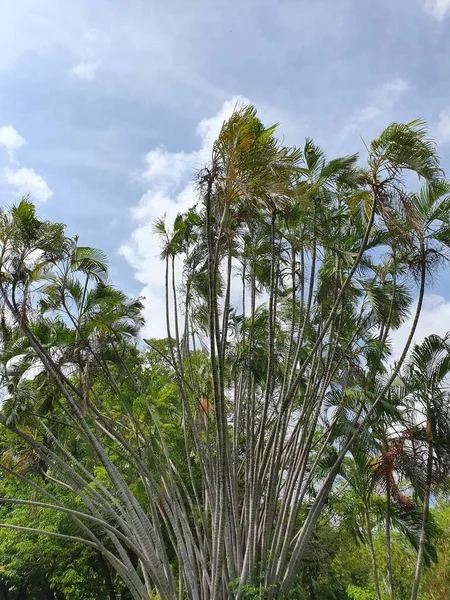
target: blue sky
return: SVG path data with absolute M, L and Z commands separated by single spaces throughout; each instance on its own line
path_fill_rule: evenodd
M 0 0 L 0 201 L 6 206 L 25 193 L 31 193 L 42 216 L 67 223 L 69 232 L 79 234 L 82 243 L 102 248 L 109 256 L 113 281 L 130 293 L 147 296 L 148 333 L 163 336 L 161 266 L 156 258 L 158 246 L 151 234 L 151 221 L 166 211 L 170 217 L 193 202 L 194 192 L 189 182 L 197 169 L 206 161 L 208 149 L 221 124 L 241 97 L 255 104 L 266 122 L 281 122 L 280 133 L 287 143 L 300 144 L 307 135 L 322 145 L 330 156 L 364 150 L 360 137 L 369 140 L 392 120 L 426 119 L 438 142 L 444 168 L 450 175 L 450 0 L 278 0 L 178 1 L 131 0 Z M 419 336 L 432 330 L 443 333 L 450 322 L 450 286 L 443 272 L 428 298 Z

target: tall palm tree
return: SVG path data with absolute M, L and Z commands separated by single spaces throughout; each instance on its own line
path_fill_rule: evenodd
M 417 600 L 424 557 L 426 537 L 433 486 L 447 473 L 450 462 L 450 398 L 447 388 L 446 379 L 450 372 L 450 347 L 447 337 L 441 338 L 436 335 L 430 335 L 419 345 L 414 348 L 404 370 L 405 385 L 410 408 L 418 421 L 411 443 L 416 462 L 415 466 L 418 472 L 416 477 L 422 478 L 423 496 L 422 500 L 423 506 L 422 522 L 414 580 L 411 593 L 411 600 Z
M 385 527 L 387 582 L 387 593 L 391 599 L 394 595 L 394 585 L 392 571 L 392 559 L 391 532 L 394 527 L 403 534 L 417 551 L 421 540 L 422 520 L 422 513 L 414 498 L 421 495 L 423 491 L 423 474 L 411 441 L 415 436 L 416 425 L 404 418 L 397 421 L 396 425 L 407 428 L 381 438 L 381 453 L 374 459 L 372 484 L 376 492 L 381 492 L 385 497 L 384 523 Z M 427 566 L 433 561 L 437 560 L 436 550 L 434 546 L 436 535 L 436 528 L 433 520 L 429 514 L 427 521 L 423 553 L 424 561 Z M 409 496 L 404 493 L 407 489 L 411 490 Z M 389 426 L 392 430 L 393 423 Z
M 326 318 L 322 328 L 324 336 L 331 324 L 344 295 L 352 286 L 367 250 L 367 245 L 377 228 L 385 228 L 386 235 L 391 236 L 395 234 L 402 248 L 410 247 L 411 241 L 404 233 L 406 229 L 403 223 L 408 222 L 408 229 L 412 228 L 410 204 L 403 186 L 401 174 L 406 170 L 411 170 L 426 181 L 429 186 L 434 183 L 440 172 L 434 147 L 420 123 L 412 123 L 407 125 L 392 125 L 376 140 L 369 145 L 368 169 L 365 173 L 365 185 L 356 195 L 357 203 L 353 200 L 348 207 L 355 211 L 354 206 L 359 206 L 358 212 L 361 216 L 365 229 L 359 247 L 349 262 L 349 268 L 332 308 L 331 315 Z M 289 588 L 297 565 L 332 485 L 347 452 L 370 418 L 371 412 L 382 400 L 393 381 L 406 355 L 414 333 L 421 307 L 420 301 L 410 334 L 397 366 L 389 377 L 382 382 L 375 394 L 367 412 L 362 404 L 355 409 L 352 417 L 353 425 L 345 436 L 337 458 L 314 501 L 313 506 L 307 517 L 301 533 L 296 540 L 295 547 L 284 577 L 284 591 Z M 404 257 L 399 257 L 396 269 L 403 269 L 405 261 Z M 422 272 L 422 281 L 425 285 L 426 268 Z M 320 344 L 323 337 L 316 342 L 314 349 Z M 391 323 L 387 331 L 393 328 Z

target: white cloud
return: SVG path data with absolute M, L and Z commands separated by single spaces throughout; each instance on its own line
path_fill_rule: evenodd
M 20 168 L 16 169 L 4 168 L 3 178 L 4 182 L 16 188 L 18 193 L 23 196 L 29 194 L 32 200 L 40 202 L 44 202 L 50 199 L 53 195 L 53 193 L 42 176 L 35 172 L 35 170 L 31 168 Z
M 38 202 L 44 202 L 48 200 L 52 197 L 53 193 L 42 176 L 40 175 L 32 168 L 20 167 L 15 168 L 5 167 L 0 174 L 1 180 L 8 185 L 14 187 L 20 196 L 30 195 L 32 199 Z M 0 127 L 0 144 L 7 152 L 11 163 L 18 163 L 15 157 L 15 152 L 27 143 L 25 138 L 19 134 L 15 128 L 10 125 Z
M 397 78 L 384 84 L 375 90 L 374 95 L 374 103 L 384 111 L 390 110 L 394 108 L 405 94 L 410 88 L 409 82 L 401 78 Z
M 425 9 L 427 13 L 433 16 L 436 20 L 441 21 L 445 18 L 447 14 L 450 10 L 450 0 L 425 0 Z
M 98 29 L 90 29 L 83 34 L 84 42 L 76 53 L 79 59 L 78 63 L 71 68 L 71 73 L 82 80 L 89 81 L 94 80 L 98 72 L 110 50 L 109 43 L 109 38 L 106 33 Z
M 97 71 L 100 66 L 100 62 L 81 62 L 72 68 L 72 73 L 78 78 L 83 80 L 90 81 L 94 79 L 96 75 Z
M 359 110 L 355 112 L 349 121 L 345 126 L 342 131 L 342 138 L 347 138 L 348 136 L 356 131 L 359 131 L 363 125 L 378 118 L 383 114 L 382 110 L 375 106 L 369 105 L 364 108 Z
M 10 125 L 0 127 L 0 145 L 7 151 L 9 158 L 10 162 L 15 162 L 15 151 L 19 149 L 26 144 L 26 140 L 20 135 L 14 127 Z
M 342 137 L 346 138 L 352 133 L 359 130 L 365 125 L 381 117 L 396 108 L 404 95 L 410 88 L 409 82 L 401 78 L 397 78 L 378 87 L 372 92 L 369 104 L 354 113 L 342 131 Z
M 450 105 L 440 112 L 438 121 L 436 127 L 436 136 L 438 141 L 442 143 L 450 141 Z
M 419 322 L 413 340 L 413 344 L 420 344 L 429 334 L 435 334 L 443 336 L 450 331 L 450 301 L 439 295 L 429 294 L 425 296 Z M 398 359 L 402 352 L 411 329 L 412 317 L 391 335 L 391 339 L 393 346 L 393 359 Z
M 159 243 L 153 232 L 153 221 L 165 213 L 168 226 L 172 224 L 176 215 L 194 205 L 197 199 L 193 179 L 197 170 L 206 164 L 210 155 L 211 149 L 224 121 L 230 116 L 237 105 L 249 103 L 245 98 L 235 97 L 223 104 L 220 110 L 215 116 L 202 120 L 197 127 L 197 133 L 200 139 L 200 148 L 189 152 L 169 152 L 163 147 L 153 148 L 145 157 L 145 168 L 139 177 L 148 184 L 148 190 L 142 197 L 138 206 L 132 210 L 132 215 L 139 223 L 128 243 L 120 248 L 120 252 L 135 270 L 135 276 L 144 286 L 141 293 L 145 297 L 146 335 L 156 337 L 166 337 L 164 298 L 164 264 L 159 260 L 160 248 Z

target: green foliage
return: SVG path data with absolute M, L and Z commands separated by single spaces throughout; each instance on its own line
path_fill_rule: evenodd
M 29 599 L 38 600 L 47 596 L 51 590 L 62 597 L 78 600 L 103 600 L 107 598 L 102 571 L 98 568 L 96 552 L 79 544 L 69 544 L 56 538 L 33 534 L 28 534 L 15 530 L 1 529 L 0 534 L 0 578 L 12 589 L 26 588 Z M 17 527 L 25 527 L 73 535 L 77 533 L 70 521 L 62 513 L 26 506 L 4 504 L 0 509 L 0 518 L 3 526 L 7 524 Z M 3 479 L 0 489 L 1 497 L 24 498 L 33 498 L 33 489 L 13 478 Z M 48 486 L 49 491 L 58 495 L 60 500 L 64 501 L 64 495 L 56 486 Z M 73 504 L 73 500 L 66 499 L 66 504 Z
M 352 600 L 376 600 L 375 590 L 369 590 L 358 587 L 353 585 L 348 585 L 346 592 L 348 597 Z
M 260 600 L 266 597 L 267 593 L 269 592 L 268 588 L 264 588 L 262 585 L 244 584 L 241 588 L 242 600 Z M 239 580 L 230 581 L 229 588 L 230 593 L 236 593 L 239 588 Z

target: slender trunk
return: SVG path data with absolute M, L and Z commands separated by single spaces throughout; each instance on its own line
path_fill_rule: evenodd
M 377 564 L 374 546 L 373 542 L 372 527 L 370 517 L 369 510 L 370 509 L 366 508 L 365 513 L 365 518 L 367 530 L 368 542 L 371 557 L 372 567 L 373 583 L 374 581 L 375 591 L 377 600 L 381 600 L 380 587 Z
M 259 433 L 259 440 L 261 443 L 265 440 L 264 431 L 266 427 L 268 410 L 275 385 L 274 376 L 274 360 L 275 332 L 276 311 L 277 285 L 279 274 L 279 265 L 277 257 L 276 236 L 275 222 L 276 216 L 275 210 L 272 214 L 271 233 L 272 257 L 272 264 L 269 307 L 269 335 L 268 358 L 266 388 L 264 402 L 264 412 Z M 279 475 L 280 469 L 281 452 L 277 450 L 277 444 L 275 439 L 274 451 L 272 455 L 273 459 L 273 466 L 269 471 L 264 514 L 265 524 L 261 538 L 261 570 L 265 570 L 268 557 L 268 549 L 272 532 L 278 494 Z M 281 449 L 284 437 L 280 436 L 278 447 Z M 258 463 L 260 457 L 262 453 L 258 457 Z
M 206 212 L 206 224 L 208 279 L 208 312 L 210 347 L 210 357 L 213 380 L 217 441 L 216 490 L 213 512 L 213 544 L 211 572 L 211 600 L 218 600 L 221 586 L 222 567 L 224 558 L 226 498 L 227 492 L 226 461 L 227 457 L 226 448 L 226 421 L 221 372 L 221 344 L 217 343 L 219 334 L 218 327 L 218 312 L 216 287 L 217 267 L 215 257 L 214 236 L 212 218 L 212 187 L 213 177 L 210 173 L 208 180 L 205 200 Z
M 300 327 L 297 339 L 296 349 L 292 365 L 292 369 L 290 377 L 288 381 L 287 388 L 291 385 L 295 372 L 295 367 L 298 363 L 305 333 L 308 321 L 311 317 L 311 309 L 314 290 L 316 266 L 317 254 L 317 241 L 315 237 L 312 246 L 310 271 L 307 300 L 305 307 L 304 300 L 304 289 L 305 285 L 304 268 L 304 263 L 303 252 L 302 257 L 303 262 L 302 267 L 302 285 L 301 308 L 299 312 L 299 325 Z
M 390 488 L 389 483 L 387 486 L 386 498 L 385 519 L 385 531 L 386 553 L 386 560 L 387 582 L 387 589 L 389 598 L 392 599 L 394 590 L 392 570 L 392 559 L 391 536 L 391 517 L 390 513 L 391 509 Z
M 360 249 L 344 281 L 327 318 L 323 325 L 321 333 L 317 338 L 309 353 L 297 371 L 293 380 L 285 397 L 281 409 L 282 413 L 287 405 L 288 406 L 293 399 L 304 373 L 309 365 L 312 358 L 321 344 L 332 322 L 336 312 L 340 305 L 341 301 L 351 282 L 358 268 L 365 253 L 374 222 L 377 204 L 377 197 L 373 202 L 372 208 L 369 220 L 362 240 Z
M 433 461 L 433 441 L 429 439 L 428 444 L 427 471 L 426 480 L 426 485 L 424 497 L 423 508 L 422 521 L 416 565 L 413 585 L 411 595 L 411 600 L 417 600 L 422 569 L 423 564 L 429 512 L 429 507 L 431 491 L 431 485 Z
M 245 580 L 252 577 L 254 571 L 256 548 L 255 540 L 256 520 L 256 513 L 257 509 L 256 502 L 259 492 L 259 479 L 255 476 L 256 470 L 256 459 L 254 450 L 256 442 L 255 437 L 256 384 L 253 374 L 251 374 L 249 385 L 249 396 L 246 403 L 246 420 L 245 425 L 246 429 L 245 444 L 246 477 L 245 494 L 244 498 L 246 519 L 244 540 L 245 538 L 245 548 L 243 565 L 241 571 L 241 580 Z M 256 283 L 254 270 L 255 266 L 253 262 L 251 270 L 251 314 L 250 318 L 251 322 L 251 326 L 249 334 L 249 352 L 250 362 L 253 358 L 254 330 L 254 324 L 256 308 Z

